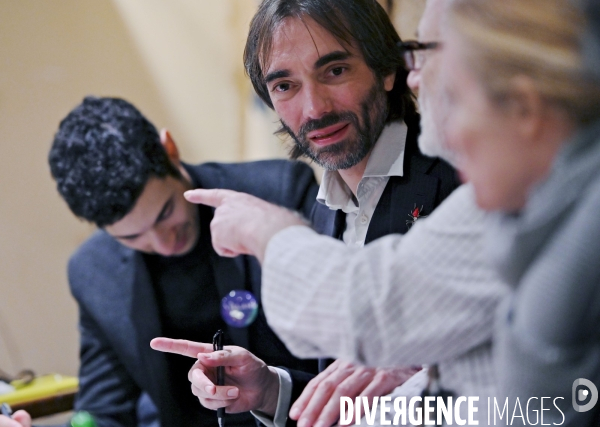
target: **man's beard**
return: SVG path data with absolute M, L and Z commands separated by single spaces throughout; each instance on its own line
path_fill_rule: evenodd
M 356 113 L 349 111 L 329 113 L 318 119 L 309 120 L 301 126 L 297 135 L 281 120 L 282 127 L 294 140 L 295 146 L 292 152 L 298 152 L 308 157 L 327 170 L 348 169 L 358 164 L 367 156 L 374 146 L 382 131 L 386 121 L 388 113 L 387 95 L 381 80 L 377 78 L 377 81 L 369 91 L 364 100 L 360 103 L 362 122 L 362 126 Z M 340 123 L 341 122 L 349 122 L 356 130 L 356 136 L 341 141 L 321 148 L 313 147 L 306 135 L 310 132 Z

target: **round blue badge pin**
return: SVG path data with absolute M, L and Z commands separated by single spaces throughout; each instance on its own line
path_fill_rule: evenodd
M 251 292 L 243 290 L 233 290 L 221 300 L 221 313 L 222 317 L 227 324 L 231 326 L 240 328 L 249 326 L 256 319 L 258 312 L 258 303 L 255 297 Z

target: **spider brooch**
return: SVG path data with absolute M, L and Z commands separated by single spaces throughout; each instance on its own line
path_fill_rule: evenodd
M 407 228 L 410 229 L 413 224 L 417 222 L 418 219 L 428 217 L 421 214 L 423 210 L 423 204 L 420 208 L 415 204 L 413 210 L 407 215 L 412 219 L 406 221 Z

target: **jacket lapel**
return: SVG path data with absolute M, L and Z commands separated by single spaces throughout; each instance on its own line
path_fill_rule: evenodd
M 160 319 L 152 285 L 142 255 L 115 242 L 111 241 L 106 249 L 110 255 L 106 260 L 111 267 L 103 270 L 103 285 L 82 294 L 83 298 L 91 300 L 85 302 L 85 306 L 94 310 L 93 316 L 103 324 L 105 330 L 112 332 L 107 337 L 113 344 L 113 349 L 118 349 L 120 356 L 137 383 L 148 392 L 157 406 L 166 400 L 162 398 L 168 383 L 166 360 L 164 354 L 152 350 L 149 345 L 151 339 L 161 335 Z M 152 376 L 142 375 L 143 372 L 152 372 Z
M 314 229 L 317 233 L 333 237 L 337 239 L 341 239 L 345 228 L 345 213 L 341 210 L 335 210 L 329 209 L 326 205 L 316 202 L 313 207 L 311 215 L 311 221 Z
M 240 256 L 233 258 L 227 258 L 218 256 L 215 251 L 211 251 L 211 261 L 213 268 L 214 281 L 221 299 L 227 295 L 233 290 L 240 290 L 240 284 L 244 284 L 244 289 L 252 291 L 257 298 L 260 298 L 255 289 L 247 289 L 249 281 L 246 275 L 246 256 Z M 192 178 L 195 185 L 200 188 L 228 188 L 228 182 L 224 179 L 222 169 L 211 167 L 209 163 L 199 167 L 185 167 Z M 231 326 L 227 326 L 227 331 L 229 336 L 234 344 L 245 348 L 249 348 L 248 328 L 236 328 Z M 202 220 L 202 224 L 207 224 L 206 229 L 210 232 L 209 224 L 212 219 L 214 212 L 213 208 L 206 207 L 206 209 L 200 208 L 200 215 L 208 216 Z M 260 284 L 260 276 L 257 283 Z
M 422 216 L 428 216 L 434 209 L 439 189 L 439 179 L 428 174 L 428 172 L 438 160 L 426 157 L 417 152 L 406 152 L 404 176 L 394 176 L 390 178 L 373 214 L 365 240 L 365 244 L 389 234 L 395 233 L 404 234 L 409 230 L 412 220 L 410 216 L 415 207 L 422 208 Z
M 221 299 L 227 295 L 233 290 L 239 290 L 242 283 L 247 284 L 245 274 L 245 256 L 240 256 L 233 258 L 227 258 L 218 256 L 215 252 L 211 252 L 211 258 L 213 269 L 214 279 Z M 249 347 L 248 328 L 239 328 L 228 326 L 227 331 L 234 344 L 247 348 Z M 250 290 L 257 296 L 255 290 Z
M 406 183 L 399 184 L 396 182 L 390 182 L 384 193 L 386 200 L 382 203 L 378 204 L 369 227 L 366 238 L 365 244 L 389 234 L 403 234 L 407 232 L 412 224 L 411 214 L 415 207 L 421 208 L 422 216 L 426 216 L 430 214 L 434 208 L 437 193 L 438 183 L 439 179 L 424 175 L 417 180 Z

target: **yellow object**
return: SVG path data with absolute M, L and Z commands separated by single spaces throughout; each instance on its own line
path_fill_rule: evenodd
M 78 377 L 64 376 L 57 374 L 50 374 L 37 377 L 29 384 L 25 384 L 20 380 L 16 380 L 10 383 L 16 390 L 10 393 L 0 394 L 0 403 L 7 403 L 10 405 L 16 405 L 64 394 L 75 392 L 78 390 Z

